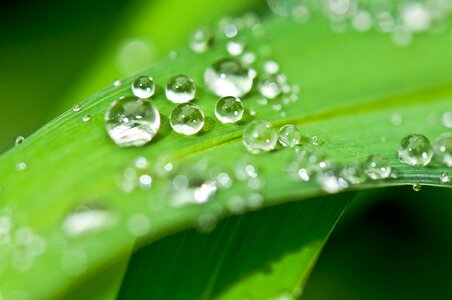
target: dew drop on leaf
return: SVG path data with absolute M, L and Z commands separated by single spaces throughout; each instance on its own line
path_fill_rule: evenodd
M 243 104 L 239 98 L 231 96 L 221 97 L 216 103 L 215 108 L 215 115 L 220 122 L 224 124 L 229 123 L 233 123 L 237 122 L 241 120 L 243 116 L 244 110 Z
M 300 144 L 301 138 L 301 133 L 294 125 L 288 124 L 281 127 L 278 134 L 279 142 L 282 146 L 287 147 L 294 147 Z
M 22 136 L 18 136 L 17 138 L 16 136 L 15 143 L 16 146 L 22 144 L 25 140 L 26 139 Z
M 119 146 L 124 147 L 137 146 L 141 146 L 151 141 L 158 131 L 160 126 L 160 115 L 157 109 L 149 101 L 133 97 L 123 97 L 113 103 L 107 111 L 105 117 L 105 122 L 107 131 L 112 140 Z
M 439 177 L 441 182 L 444 183 L 448 183 L 450 182 L 450 178 L 448 172 L 445 171 L 441 173 Z
M 262 96 L 263 96 L 269 99 L 273 99 L 280 95 L 282 91 L 279 83 L 277 79 L 274 75 L 264 75 L 264 77 L 260 79 L 258 85 L 258 89 Z
M 209 48 L 213 46 L 214 42 L 214 36 L 211 30 L 207 28 L 201 28 L 197 30 L 196 30 L 193 35 L 190 41 L 190 46 L 193 51 L 197 53 L 201 53 L 206 52 Z
M 89 122 L 91 120 L 91 116 L 89 114 L 85 114 L 82 118 L 82 121 L 85 122 Z
M 448 133 L 444 133 L 437 138 L 434 143 L 434 148 L 435 156 L 436 160 L 437 160 L 446 165 L 449 167 L 452 167 L 452 134 Z
M 238 56 L 242 54 L 245 48 L 245 43 L 241 41 L 233 40 L 231 41 L 229 41 L 226 45 L 226 49 L 229 54 L 233 56 Z
M 184 103 L 180 104 L 173 109 L 170 116 L 170 124 L 173 130 L 177 133 L 183 135 L 193 135 L 199 132 L 203 128 L 204 124 L 204 114 L 201 108 L 195 104 L 191 103 Z
M 223 58 L 218 60 L 205 70 L 204 77 L 205 84 L 212 93 L 220 97 L 230 96 L 241 97 L 248 93 L 251 89 L 253 85 L 253 81 L 255 77 L 255 71 L 243 66 L 239 61 L 234 58 Z
M 183 75 L 178 75 L 173 77 L 169 80 L 165 89 L 165 94 L 168 100 L 174 103 L 185 103 L 191 101 L 195 96 L 196 89 L 195 85 L 193 81 L 190 77 Z
M 414 184 L 413 187 L 413 189 L 415 192 L 419 192 L 421 190 L 422 186 L 419 184 Z
M 370 179 L 374 180 L 385 179 L 390 177 L 392 171 L 392 167 L 390 165 L 388 159 L 380 155 L 370 155 L 367 160 L 364 166 L 364 171 Z
M 266 121 L 253 121 L 246 127 L 243 133 L 242 140 L 244 145 L 249 152 L 256 154 L 262 152 L 268 152 L 274 149 L 278 140 L 278 134 L 270 122 Z
M 80 104 L 75 104 L 72 109 L 73 112 L 77 112 L 81 111 L 82 107 Z
M 412 134 L 403 138 L 398 148 L 398 154 L 400 161 L 409 165 L 415 166 L 426 165 L 431 161 L 434 152 L 431 144 L 427 137 L 419 134 Z
M 146 99 L 152 97 L 155 91 L 155 83 L 152 77 L 148 76 L 137 76 L 132 83 L 132 91 L 135 96 L 142 99 Z

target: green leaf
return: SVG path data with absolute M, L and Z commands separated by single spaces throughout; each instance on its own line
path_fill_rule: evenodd
M 202 79 L 203 70 L 217 58 L 225 55 L 224 40 L 203 56 L 181 49 L 177 60 L 163 59 L 144 72 L 153 76 L 160 88 L 153 100 L 164 119 L 158 138 L 148 146 L 135 149 L 122 149 L 113 144 L 105 133 L 103 116 L 111 102 L 120 96 L 129 94 L 132 77 L 124 80 L 120 88 L 109 87 L 83 102 L 81 112 L 66 112 L 0 158 L 0 172 L 2 213 L 12 215 L 12 236 L 24 228 L 30 229 L 45 241 L 46 248 L 27 265 L 16 242 L 0 248 L 0 284 L 4 296 L 24 292 L 36 298 L 51 298 L 67 294 L 89 278 L 128 256 L 135 239 L 127 227 L 136 214 L 145 214 L 151 222 L 150 232 L 139 241 L 144 244 L 154 242 L 183 229 L 197 226 L 204 216 L 218 220 L 231 214 L 229 199 L 240 196 L 246 200 L 250 192 L 246 182 L 236 181 L 232 188 L 220 191 L 207 204 L 176 207 L 169 204 L 168 178 L 155 177 L 151 191 L 138 190 L 127 194 L 116 185 L 125 170 L 139 156 L 148 157 L 153 165 L 163 155 L 180 170 L 189 169 L 202 159 L 209 161 L 209 167 L 232 173 L 234 164 L 242 158 L 248 159 L 258 168 L 260 178 L 265 184 L 258 193 L 264 198 L 263 208 L 326 194 L 314 180 L 306 183 L 289 180 L 285 167 L 291 156 L 291 150 L 284 149 L 256 156 L 249 156 L 241 143 L 241 135 L 246 123 L 223 125 L 214 120 L 213 105 L 217 99 L 203 88 Z M 320 136 L 326 143 L 322 146 L 337 161 L 344 162 L 350 159 L 364 160 L 368 155 L 377 153 L 387 156 L 399 173 L 399 178 L 351 186 L 352 190 L 417 183 L 426 185 L 451 186 L 440 182 L 439 175 L 446 167 L 413 167 L 401 164 L 394 151 L 402 137 L 418 131 L 433 139 L 445 130 L 439 117 L 450 108 L 452 89 L 452 61 L 447 59 L 452 41 L 442 34 L 417 36 L 412 46 L 399 50 L 387 36 L 379 33 L 349 33 L 338 35 L 331 32 L 324 21 L 314 20 L 301 26 L 285 19 L 271 18 L 262 23 L 267 35 L 262 39 L 249 32 L 244 32 L 242 38 L 247 41 L 247 49 L 258 53 L 261 48 L 269 46 L 273 49 L 272 55 L 291 82 L 301 85 L 300 99 L 284 108 L 285 118 L 270 105 L 258 106 L 259 95 L 255 90 L 243 100 L 247 110 L 256 109 L 257 115 L 253 118 L 269 120 L 276 126 L 291 123 L 299 125 L 304 134 Z M 170 132 L 167 119 L 173 105 L 164 99 L 161 89 L 170 77 L 181 72 L 193 77 L 200 89 L 197 102 L 205 111 L 207 118 L 204 131 L 198 136 L 186 137 Z M 81 236 L 66 237 L 62 228 L 66 217 L 76 208 L 84 205 L 91 205 L 105 209 L 111 217 L 110 226 Z M 404 119 L 400 126 L 393 125 L 390 119 L 393 113 L 397 113 Z M 27 170 L 19 171 L 15 168 L 20 161 L 27 164 Z M 91 114 L 91 122 L 81 122 L 82 115 Z M 317 229 L 328 233 L 331 227 Z
M 152 244 L 136 252 L 131 260 L 118 299 L 140 299 L 144 298 L 157 299 L 263 299 L 299 293 L 299 287 L 303 285 L 317 258 L 330 232 L 349 200 L 353 197 L 353 193 L 333 197 L 331 196 L 286 204 L 226 219 L 219 223 L 215 230 L 209 234 L 200 233 L 193 229 L 181 232 Z

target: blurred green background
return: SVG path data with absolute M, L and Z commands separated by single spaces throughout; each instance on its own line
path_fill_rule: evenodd
M 148 1 L 144 2 L 111 0 L 88 1 L 84 0 L 67 2 L 47 0 L 38 2 L 32 1 L 12 2 L 0 11 L 0 89 L 3 99 L 0 104 L 0 151 L 4 151 L 13 146 L 15 138 L 19 135 L 27 136 L 66 109 L 97 90 L 109 84 L 118 76 L 125 75 L 116 69 L 113 59 L 118 47 L 127 36 L 127 28 L 137 37 L 150 32 L 159 43 L 154 44 L 149 63 L 168 52 L 172 48 L 184 46 L 190 32 L 199 25 L 211 22 L 224 11 L 232 14 L 244 12 L 251 9 L 261 13 L 266 11 L 265 1 L 193 1 L 195 8 L 204 7 L 206 11 L 199 11 L 193 16 L 187 16 L 177 1 Z M 418 194 L 408 187 L 401 187 L 376 191 L 362 192 L 358 200 L 353 203 L 333 233 L 324 250 L 303 294 L 303 299 L 448 299 L 452 297 L 452 237 L 449 231 L 452 226 L 452 191 L 424 187 Z M 156 6 L 156 13 L 150 16 L 149 27 L 142 29 L 147 24 L 134 24 L 134 18 L 144 6 Z M 92 77 L 92 69 L 99 66 L 99 60 L 103 65 L 104 74 Z M 164 15 L 157 12 L 169 8 L 172 12 Z M 75 88 L 80 86 L 82 93 L 75 93 Z M 90 85 L 85 82 L 95 78 Z

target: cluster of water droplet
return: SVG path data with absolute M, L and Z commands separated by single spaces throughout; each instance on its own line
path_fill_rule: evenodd
M 304 23 L 308 21 L 312 15 L 319 14 L 330 20 L 331 27 L 334 31 L 341 32 L 348 30 L 354 30 L 360 32 L 365 32 L 373 29 L 381 32 L 390 34 L 394 43 L 399 46 L 405 46 L 411 43 L 414 34 L 428 31 L 437 33 L 443 31 L 447 28 L 447 22 L 452 10 L 452 4 L 447 0 L 431 0 L 427 1 L 411 0 L 401 2 L 388 0 L 376 1 L 342 0 L 327 0 L 323 1 L 307 0 L 282 1 L 274 0 L 267 0 L 268 4 L 272 11 L 279 15 L 292 17 L 295 22 Z

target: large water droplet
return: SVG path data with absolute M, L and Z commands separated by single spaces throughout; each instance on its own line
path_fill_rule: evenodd
M 192 50 L 198 53 L 202 53 L 208 50 L 213 45 L 214 41 L 214 36 L 211 30 L 207 28 L 201 28 L 197 30 L 196 30 L 193 35 L 190 42 L 190 46 Z
M 158 131 L 160 126 L 160 115 L 158 111 L 149 101 L 139 99 L 135 97 L 124 97 L 112 103 L 105 116 L 105 121 L 108 134 L 116 144 L 122 147 L 137 146 L 141 146 L 151 141 Z
M 194 83 L 192 79 L 187 76 L 183 75 L 179 75 L 171 78 L 168 82 L 166 87 L 165 92 L 167 99 L 174 103 L 185 103 L 191 101 L 195 96 L 196 88 Z
M 368 158 L 365 165 L 365 170 L 364 170 L 368 177 L 373 180 L 385 179 L 390 177 L 392 171 L 392 167 L 390 165 L 388 160 L 384 157 L 380 155 L 372 155 L 368 157 Z
M 398 148 L 398 155 L 401 162 L 411 165 L 416 166 L 422 165 L 426 165 L 431 161 L 434 152 L 431 144 L 427 137 L 419 134 L 412 134 L 403 138 Z
M 219 99 L 216 104 L 215 109 L 215 115 L 219 121 L 225 124 L 228 123 L 233 123 L 237 122 L 241 120 L 244 112 L 244 108 L 242 103 L 240 99 L 236 97 L 231 96 L 227 96 Z
M 261 152 L 267 152 L 272 150 L 275 148 L 278 138 L 277 131 L 273 127 L 271 123 L 266 121 L 254 121 L 245 128 L 242 136 L 243 142 L 248 151 L 254 154 Z
M 204 114 L 200 107 L 192 103 L 183 103 L 175 107 L 171 113 L 170 118 L 170 124 L 174 131 L 180 134 L 185 135 L 193 135 L 199 132 L 203 128 L 204 122 Z
M 450 167 L 452 167 L 452 134 L 448 133 L 445 133 L 441 135 L 435 140 L 434 146 L 435 158 L 446 165 Z
M 264 77 L 259 80 L 258 88 L 260 93 L 265 97 L 270 98 L 268 99 L 273 99 L 280 95 L 281 91 L 281 87 L 276 76 L 272 75 L 265 75 Z
M 251 89 L 253 84 L 253 80 L 255 76 L 255 71 L 242 66 L 240 62 L 233 58 L 224 58 L 217 61 L 207 68 L 204 74 L 204 80 L 209 90 L 216 95 L 220 97 L 231 96 L 240 97 L 248 93 Z
M 155 83 L 152 77 L 148 76 L 138 76 L 132 83 L 132 91 L 133 93 L 136 97 L 144 99 L 149 98 L 154 94 L 155 90 Z
M 281 127 L 278 134 L 279 138 L 279 142 L 282 146 L 287 147 L 294 147 L 300 144 L 301 138 L 301 134 L 299 130 L 293 125 L 288 124 Z

